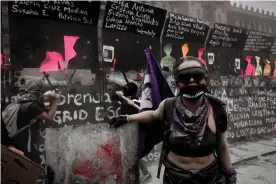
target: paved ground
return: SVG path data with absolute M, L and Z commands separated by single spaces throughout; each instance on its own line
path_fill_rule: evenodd
M 238 176 L 238 184 L 276 184 L 276 153 L 274 154 L 269 156 L 261 157 L 258 158 L 247 162 L 242 164 L 242 165 L 237 168 Z
M 246 143 L 238 145 L 231 146 L 230 149 L 232 160 L 238 173 L 238 184 L 276 184 L 276 139 L 272 139 L 274 140 L 260 141 L 252 143 Z M 149 172 L 151 173 L 152 177 L 146 184 L 162 184 L 162 179 L 156 179 L 157 169 L 157 164 L 152 166 L 148 167 Z M 162 174 L 160 178 L 163 178 Z M 163 169 L 161 173 L 163 174 Z M 267 154 L 267 156 L 263 156 Z

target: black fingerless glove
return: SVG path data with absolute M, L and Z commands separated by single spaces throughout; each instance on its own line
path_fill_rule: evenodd
M 237 182 L 237 176 L 236 175 L 233 175 L 229 176 L 225 176 L 226 182 L 226 184 L 236 184 Z
M 226 180 L 226 184 L 236 184 L 237 182 L 237 174 L 235 170 L 236 169 L 232 169 L 227 172 L 223 171 L 223 174 Z
M 112 128 L 118 128 L 118 127 L 123 125 L 129 122 L 127 120 L 127 115 L 121 115 L 116 117 L 111 119 L 109 123 L 109 126 Z

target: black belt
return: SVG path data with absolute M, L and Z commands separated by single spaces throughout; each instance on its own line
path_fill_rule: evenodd
M 163 163 L 165 165 L 166 169 L 180 174 L 188 174 L 192 176 L 200 175 L 203 176 L 208 173 L 212 172 L 214 170 L 218 170 L 218 164 L 217 160 L 215 160 L 209 165 L 208 166 L 198 170 L 197 172 L 193 172 L 193 171 L 182 168 L 171 162 L 166 156 Z

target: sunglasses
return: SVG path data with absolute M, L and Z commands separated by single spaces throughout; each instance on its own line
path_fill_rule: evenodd
M 180 82 L 186 85 L 190 83 L 190 81 L 192 77 L 194 81 L 199 84 L 201 80 L 207 77 L 207 73 L 206 70 L 200 67 L 194 67 L 196 68 L 191 68 L 183 69 L 177 72 L 175 76 L 177 82 Z

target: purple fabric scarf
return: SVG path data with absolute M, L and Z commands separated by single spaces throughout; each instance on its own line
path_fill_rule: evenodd
M 184 107 L 184 105 L 183 100 L 181 96 L 177 97 L 177 98 L 173 112 L 172 119 L 171 118 L 172 124 L 171 128 L 172 132 L 172 136 L 175 138 L 180 138 L 195 139 L 202 138 L 206 125 L 207 124 L 210 110 L 210 105 L 205 97 L 204 98 L 203 104 L 193 113 Z

